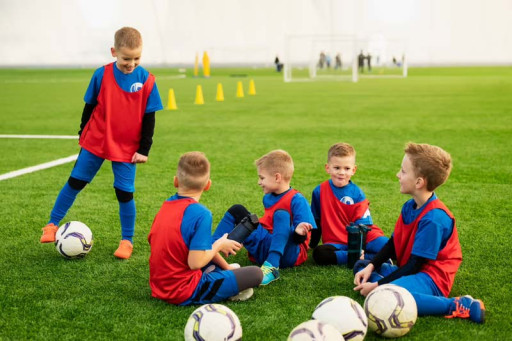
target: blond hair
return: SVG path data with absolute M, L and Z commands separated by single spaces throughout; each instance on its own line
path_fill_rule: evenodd
M 259 168 L 273 174 L 279 173 L 285 181 L 290 181 L 293 175 L 294 169 L 293 159 L 286 151 L 282 150 L 274 150 L 264 155 L 255 161 L 255 165 Z
M 336 143 L 329 148 L 327 162 L 328 160 L 329 162 L 332 157 L 339 157 L 354 156 L 355 159 L 356 153 L 355 149 L 349 144 L 347 143 Z
M 194 190 L 202 190 L 206 185 L 210 176 L 210 164 L 204 153 L 195 151 L 183 154 L 179 159 L 177 171 L 177 177 L 179 182 L 179 186 Z
M 142 38 L 140 32 L 134 28 L 130 27 L 124 27 L 116 31 L 114 39 L 114 46 L 116 50 L 125 47 L 130 49 L 134 49 L 142 46 Z
M 416 176 L 422 177 L 426 179 L 428 191 L 433 191 L 445 182 L 449 176 L 452 168 L 452 160 L 450 154 L 441 148 L 440 147 L 427 144 L 418 144 L 410 142 L 406 146 L 404 151 L 411 161 Z

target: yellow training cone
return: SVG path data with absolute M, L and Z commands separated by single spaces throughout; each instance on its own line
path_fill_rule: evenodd
M 254 82 L 251 78 L 249 85 L 249 87 L 248 94 L 251 95 L 256 95 L 256 91 Z
M 216 101 L 220 101 L 218 102 L 224 101 L 224 97 L 222 84 L 220 83 L 218 83 L 217 86 L 217 90 Z
M 244 93 L 242 83 L 240 80 L 237 85 L 237 88 L 236 97 L 244 97 Z
M 194 73 L 194 77 L 198 77 L 199 61 L 199 57 L 197 53 L 196 54 L 195 59 L 194 70 L 193 75 Z
M 204 101 L 202 89 L 201 85 L 197 85 L 196 93 L 195 104 L 201 105 L 204 104 Z
M 178 109 L 176 103 L 174 91 L 175 90 L 171 89 L 169 91 L 168 98 L 168 102 L 167 109 L 170 110 L 176 110 Z
M 203 76 L 206 78 L 210 77 L 210 60 L 208 55 L 206 51 L 205 51 L 203 55 Z

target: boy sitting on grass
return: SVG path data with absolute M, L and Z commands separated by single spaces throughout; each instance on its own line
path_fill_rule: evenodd
M 280 277 L 279 268 L 297 266 L 307 261 L 307 252 L 312 228 L 317 228 L 308 202 L 297 190 L 290 187 L 294 166 L 291 156 L 283 150 L 274 150 L 263 156 L 255 162 L 259 179 L 258 183 L 264 191 L 263 203 L 265 210 L 264 216 L 260 219 L 257 227 L 245 240 L 243 245 L 248 250 L 250 259 L 260 265 L 264 275 L 261 285 L 266 285 Z M 214 240 L 229 232 L 245 217 L 250 215 L 249 211 L 242 205 L 234 205 L 226 213 L 219 224 L 214 234 Z
M 364 193 L 351 179 L 357 170 L 355 149 L 350 144 L 344 143 L 336 143 L 329 148 L 325 170 L 330 176 L 330 180 L 326 180 L 315 188 L 312 194 L 311 208 L 318 228 L 312 231 L 310 247 L 314 248 L 313 257 L 316 263 L 320 265 L 346 265 L 348 258 L 348 233 L 346 227 L 352 223 L 357 225 L 363 224 L 372 230 L 367 232 L 366 243 L 363 247 L 365 251 L 364 255 L 366 259 L 371 259 L 388 241 L 381 229 L 373 224 L 369 208 L 369 203 Z M 321 237 L 323 244 L 317 247 Z
M 354 267 L 356 291 L 365 296 L 378 286 L 389 283 L 406 288 L 415 298 L 419 315 L 444 315 L 448 318 L 467 318 L 478 323 L 483 323 L 485 318 L 485 308 L 483 302 L 468 295 L 448 299 L 457 271 L 463 258 L 454 217 L 445 205 L 435 195 L 434 190 L 446 181 L 452 169 L 451 155 L 439 147 L 426 144 L 408 143 L 405 152 L 400 171 L 396 174 L 399 180 L 401 193 L 408 194 L 413 198 L 404 204 L 393 234 L 385 246 L 371 261 L 359 260 Z M 385 263 L 388 258 L 396 259 L 398 266 Z
M 202 193 L 210 188 L 210 163 L 202 152 L 190 152 L 181 156 L 174 182 L 178 192 L 165 201 L 155 218 L 148 237 L 151 253 L 149 261 L 150 269 L 150 284 L 152 296 L 176 305 L 204 304 L 218 302 L 226 299 L 237 300 L 245 300 L 252 296 L 254 287 L 260 285 L 263 275 L 259 267 L 253 266 L 240 268 L 239 264 L 228 264 L 219 253 L 234 254 L 241 248 L 241 243 L 227 239 L 227 235 L 222 236 L 212 244 L 211 238 L 212 214 L 207 208 L 199 203 Z

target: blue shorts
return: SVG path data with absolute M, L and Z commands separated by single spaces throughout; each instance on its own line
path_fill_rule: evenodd
M 82 148 L 76 162 L 71 174 L 71 177 L 90 183 L 100 168 L 105 159 L 101 158 Z M 123 191 L 132 193 L 136 190 L 134 184 L 135 182 L 136 164 L 124 162 L 118 162 L 112 161 L 112 169 L 114 176 L 114 187 Z
M 213 271 L 203 274 L 200 281 L 191 297 L 181 304 L 182 306 L 196 304 L 200 305 L 204 304 L 220 302 L 238 294 L 239 290 L 234 273 L 230 270 L 222 270 L 217 266 Z

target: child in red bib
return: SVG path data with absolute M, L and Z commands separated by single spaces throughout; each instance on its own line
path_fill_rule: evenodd
M 452 168 L 451 156 L 441 148 L 431 145 L 410 143 L 406 146 L 401 168 L 397 175 L 399 180 L 401 193 L 411 195 L 411 199 L 404 204 L 393 234 L 390 239 L 372 261 L 361 260 L 354 266 L 355 280 L 354 278 L 355 290 L 366 296 L 379 285 L 390 283 L 406 288 L 415 298 L 419 315 L 445 315 L 449 318 L 467 318 L 478 323 L 483 323 L 485 319 L 485 308 L 483 302 L 468 295 L 448 299 L 458 269 L 462 260 L 462 254 L 454 217 L 433 191 L 447 180 Z M 397 265 L 383 263 L 389 258 L 396 259 Z
M 84 97 L 86 103 L 83 111 L 79 134 L 80 153 L 69 178 L 59 194 L 50 215 L 50 220 L 43 229 L 41 243 L 49 243 L 55 241 L 55 234 L 61 221 L 73 204 L 78 194 L 93 179 L 105 160 L 111 160 L 114 177 L 114 187 L 119 206 L 119 214 L 121 229 L 121 239 L 118 249 L 114 252 L 114 256 L 121 259 L 130 258 L 133 250 L 133 239 L 135 227 L 136 209 L 134 200 L 136 164 L 147 162 L 155 124 L 155 112 L 163 108 L 155 81 L 155 77 L 141 66 L 139 66 L 142 52 L 142 37 L 136 29 L 129 27 L 123 27 L 116 32 L 114 45 L 111 49 L 112 57 L 116 58 L 116 62 L 108 64 L 96 70 Z
M 255 266 L 241 268 L 236 264 L 228 264 L 219 253 L 232 254 L 241 249 L 241 244 L 236 241 L 227 239 L 226 234 L 213 243 L 211 238 L 212 214 L 207 208 L 199 203 L 202 193 L 210 188 L 210 165 L 205 155 L 200 152 L 189 152 L 180 157 L 174 183 L 178 192 L 163 203 L 153 222 L 148 238 L 151 248 L 149 263 L 150 277 L 150 285 L 153 297 L 178 305 L 203 304 L 218 302 L 226 299 L 237 300 L 245 300 L 252 296 L 254 286 L 258 286 L 263 276 L 260 268 Z
M 257 227 L 242 243 L 249 253 L 249 257 L 253 262 L 260 264 L 264 275 L 261 285 L 266 285 L 280 277 L 279 268 L 298 266 L 306 261 L 311 230 L 316 227 L 308 202 L 301 193 L 290 187 L 290 184 L 294 169 L 292 157 L 284 150 L 273 150 L 255 161 L 259 179 L 258 183 L 264 192 L 263 203 L 266 212 L 260 219 Z M 214 240 L 226 233 L 230 233 L 239 222 L 251 213 L 242 205 L 234 205 L 226 213 L 219 224 L 213 236 Z
M 372 230 L 367 232 L 366 243 L 363 247 L 365 251 L 364 255 L 366 259 L 370 259 L 389 241 L 380 228 L 373 224 L 369 208 L 369 203 L 362 190 L 350 180 L 357 170 L 355 149 L 350 144 L 344 143 L 338 143 L 331 146 L 328 152 L 325 170 L 330 176 L 330 180 L 325 181 L 316 187 L 312 193 L 311 208 L 318 228 L 312 231 L 312 236 L 310 246 L 314 248 L 313 257 L 316 263 L 322 265 L 342 265 L 347 264 L 348 254 L 348 235 L 346 227 L 351 224 L 363 224 Z M 323 244 L 318 246 L 321 237 Z

